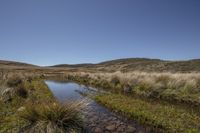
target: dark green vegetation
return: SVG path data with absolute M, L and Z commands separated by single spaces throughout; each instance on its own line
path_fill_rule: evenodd
M 0 92 L 0 133 L 11 132 L 36 132 L 40 133 L 45 132 L 66 132 L 64 131 L 72 132 L 78 132 L 82 130 L 82 120 L 81 116 L 79 112 L 80 108 L 84 105 L 83 102 L 78 102 L 62 104 L 58 103 L 54 98 L 51 92 L 43 81 L 43 80 L 37 77 L 33 78 L 29 77 L 19 78 L 17 75 L 4 81 L 1 81 Z

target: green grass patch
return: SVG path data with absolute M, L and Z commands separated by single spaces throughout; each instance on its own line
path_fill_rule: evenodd
M 167 105 L 151 102 L 150 102 L 143 100 L 118 94 L 101 94 L 103 95 L 99 95 L 94 99 L 100 103 L 113 110 L 131 119 L 133 119 L 139 122 L 139 123 L 147 125 L 151 127 L 155 131 L 171 132 L 190 133 L 199 133 L 200 131 L 200 116 L 194 113 L 188 112 L 186 110 L 178 108 L 175 106 L 171 105 Z
M 7 102 L 6 103 L 0 100 L 0 133 L 9 132 L 16 132 L 24 125 L 26 125 L 26 122 L 18 117 L 18 109 L 25 106 L 26 103 L 34 102 L 35 103 L 40 103 L 40 102 L 45 100 L 48 101 L 53 101 L 55 100 L 52 93 L 51 92 L 48 88 L 48 86 L 40 79 L 35 79 L 29 80 L 25 79 L 11 78 L 12 79 L 8 79 L 7 83 L 8 87 L 10 87 L 14 88 L 12 94 L 11 100 Z

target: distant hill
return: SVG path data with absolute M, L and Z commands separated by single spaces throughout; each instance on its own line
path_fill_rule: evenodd
M 62 64 L 51 66 L 52 67 L 66 67 L 73 68 L 86 67 L 90 67 L 94 65 L 95 64 L 88 64 L 90 63 L 86 64 L 87 63 L 83 64 L 72 64 L 74 65 L 66 64 Z
M 17 62 L 13 61 L 10 61 L 0 60 L 0 68 L 13 67 L 38 67 L 38 66 L 26 63 Z
M 126 72 L 133 71 L 137 71 L 156 72 L 200 72 L 200 59 L 191 60 L 183 61 L 169 61 L 157 59 L 139 58 L 129 58 L 125 59 L 120 59 L 103 62 L 96 64 L 87 64 L 69 65 L 65 64 L 53 66 L 54 67 L 59 67 L 74 68 L 89 71 L 87 70 L 94 71 L 103 71 L 108 72 L 121 71 Z
M 35 69 L 43 71 L 45 70 L 48 71 L 55 71 L 59 72 L 70 71 L 80 71 L 101 72 L 113 72 L 118 71 L 127 72 L 134 71 L 155 72 L 200 72 L 200 59 L 189 60 L 183 61 L 170 61 L 157 59 L 139 58 L 128 58 L 126 59 L 120 59 L 108 61 L 103 62 L 95 64 L 88 64 L 90 63 L 84 64 L 76 64 L 72 65 L 66 64 L 61 64 L 48 67 L 42 67 L 30 64 L 18 62 L 10 61 L 6 61 L 0 60 L 0 69 L 14 69 L 21 70 L 26 69 L 28 70 Z

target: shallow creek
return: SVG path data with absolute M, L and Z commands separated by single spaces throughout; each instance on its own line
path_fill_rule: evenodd
M 91 133 L 146 133 L 147 131 L 141 126 L 137 124 L 133 121 L 127 120 L 127 119 L 117 115 L 118 114 L 113 113 L 107 109 L 97 103 L 93 100 L 89 98 L 87 98 L 89 102 L 89 103 L 86 108 L 82 110 L 82 112 L 84 116 L 84 120 L 85 126 L 88 132 Z M 102 92 L 101 91 L 97 89 L 90 87 L 89 87 L 72 82 L 64 82 L 50 81 L 48 80 L 44 82 L 48 85 L 48 86 L 56 98 L 61 102 L 63 102 L 67 100 L 80 100 L 86 97 L 80 94 L 84 93 L 88 93 L 92 95 L 93 95 L 97 94 Z

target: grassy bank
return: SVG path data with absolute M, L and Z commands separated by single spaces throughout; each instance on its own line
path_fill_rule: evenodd
M 54 98 L 52 94 L 44 82 L 38 78 L 30 79 L 32 78 L 20 78 L 14 77 L 5 81 L 2 81 L 1 86 L 3 88 L 7 88 L 3 91 L 5 91 L 4 96 L 5 94 L 4 98 L 1 98 L 0 114 L 1 120 L 0 128 L 0 132 L 15 132 L 17 131 L 27 123 L 21 119 L 19 119 L 18 114 L 19 110 L 24 108 L 26 103 L 37 102 L 45 100 L 54 100 Z
M 199 107 L 200 103 L 200 74 L 198 73 L 174 73 L 176 74 L 168 73 L 147 73 L 141 72 L 123 73 L 119 72 L 113 73 L 85 73 L 81 72 L 83 73 L 72 73 L 67 76 L 67 79 L 79 82 L 85 84 L 98 87 L 103 88 L 116 93 L 124 93 L 124 90 L 128 87 L 130 95 L 143 97 L 153 99 L 161 100 L 166 101 L 172 103 L 180 103 L 186 105 L 188 105 L 194 107 L 194 108 Z
M 104 95 L 100 95 L 96 96 L 96 100 L 100 103 L 114 111 L 120 113 L 125 116 L 131 119 L 137 120 L 140 124 L 144 124 L 150 126 L 154 131 L 165 132 L 177 132 L 184 133 L 182 132 L 189 133 L 199 133 L 200 131 L 200 116 L 199 116 L 194 113 L 190 113 L 184 110 L 171 105 L 165 105 L 157 103 L 150 102 L 143 100 L 118 94 L 102 94 Z
M 198 73 L 147 73 L 141 72 L 123 73 L 119 72 L 113 73 L 93 73 L 78 72 L 74 73 L 69 73 L 66 77 L 66 79 L 81 83 L 87 85 L 105 89 L 106 90 L 111 92 L 111 94 L 106 95 L 100 95 L 96 97 L 97 101 L 107 107 L 131 119 L 136 120 L 140 123 L 147 125 L 151 127 L 153 131 L 164 132 L 179 132 L 196 133 L 200 132 L 200 107 L 199 109 L 200 101 L 200 74 Z
M 46 84 L 45 84 L 43 80 L 39 78 L 35 78 L 27 77 L 25 78 L 14 77 L 1 82 L 0 94 L 0 133 L 11 132 L 39 132 L 37 133 L 48 132 L 79 132 L 83 130 L 82 123 L 82 118 L 79 112 L 79 110 L 83 107 L 84 103 L 79 101 L 72 103 L 68 103 L 62 104 L 57 101 L 56 100 Z

